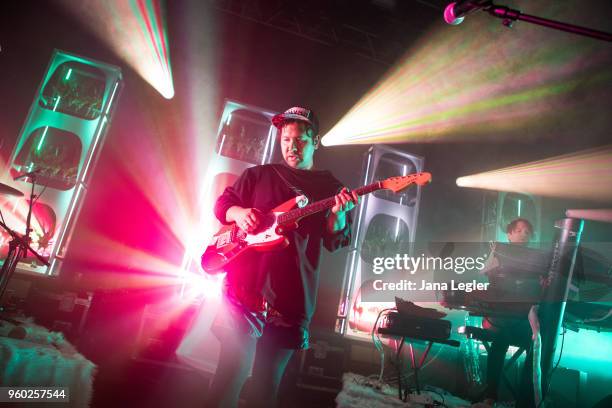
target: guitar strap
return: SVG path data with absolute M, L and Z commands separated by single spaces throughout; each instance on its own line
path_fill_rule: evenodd
M 287 186 L 289 189 L 293 191 L 296 195 L 297 196 L 302 196 L 306 197 L 307 201 L 304 205 L 310 202 L 310 198 L 300 189 L 296 187 L 288 181 L 286 179 L 278 170 L 273 164 L 272 168 L 283 181 Z M 302 207 L 303 205 L 299 206 Z

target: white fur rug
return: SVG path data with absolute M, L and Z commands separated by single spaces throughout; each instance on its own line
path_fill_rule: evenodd
M 68 407 L 88 407 L 91 400 L 95 370 L 95 365 L 84 357 L 65 339 L 61 333 L 50 332 L 45 328 L 26 321 L 18 327 L 5 321 L 0 321 L 0 386 L 22 386 L 68 387 L 69 391 L 70 403 L 61 405 Z
M 345 373 L 343 377 L 343 388 L 336 398 L 337 408 L 418 408 L 425 407 L 425 404 L 410 401 L 404 402 L 398 398 L 398 390 L 385 384 L 380 384 L 375 381 L 354 373 Z M 439 401 L 444 397 L 444 404 L 450 408 L 462 408 L 472 406 L 469 402 L 456 397 L 449 393 L 437 393 L 429 391 L 422 391 L 421 395 L 431 397 L 434 401 Z

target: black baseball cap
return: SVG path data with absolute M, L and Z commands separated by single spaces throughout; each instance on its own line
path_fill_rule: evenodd
M 273 125 L 279 129 L 280 129 L 286 121 L 291 120 L 296 120 L 305 122 L 309 124 L 313 129 L 315 135 L 318 134 L 319 128 L 319 123 L 317 118 L 312 110 L 302 107 L 292 107 L 283 113 L 275 115 L 272 119 Z

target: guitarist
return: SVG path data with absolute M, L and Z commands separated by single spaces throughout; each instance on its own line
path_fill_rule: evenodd
M 216 202 L 214 213 L 222 224 L 234 223 L 249 233 L 257 231 L 263 214 L 293 197 L 305 195 L 310 203 L 335 195 L 335 206 L 330 210 L 311 215 L 301 220 L 298 228 L 286 234 L 290 244 L 282 250 L 266 252 L 252 251 L 227 266 L 224 295 L 226 313 L 219 315 L 213 329 L 221 344 L 220 359 L 211 388 L 212 406 L 237 407 L 240 392 L 252 367 L 252 380 L 247 406 L 273 407 L 283 373 L 294 351 L 308 347 L 308 327 L 315 308 L 321 247 L 334 251 L 349 244 L 351 237 L 351 217 L 349 213 L 359 201 L 358 194 L 348 191 L 329 171 L 314 169 L 314 154 L 320 145 L 318 121 L 311 109 L 293 107 L 273 118 L 271 123 L 279 129 L 281 149 L 284 163 L 262 165 L 248 168 L 231 187 L 226 188 Z

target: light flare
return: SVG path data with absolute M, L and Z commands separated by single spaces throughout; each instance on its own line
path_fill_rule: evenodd
M 531 162 L 457 178 L 456 183 L 459 187 L 469 187 L 489 190 L 515 192 L 550 197 L 590 200 L 600 202 L 612 202 L 612 149 L 612 145 L 602 147 Z
M 554 126 L 562 119 L 577 124 L 592 117 L 592 108 L 598 108 L 605 100 L 612 73 L 608 68 L 612 62 L 607 44 L 566 34 L 562 35 L 529 24 L 519 24 L 511 30 L 503 28 L 497 20 L 483 14 L 471 16 L 469 23 L 454 28 L 440 23 L 423 36 L 381 80 L 351 108 L 348 112 L 322 139 L 323 145 L 423 142 L 490 138 L 499 140 L 502 134 L 528 127 L 534 132 Z M 542 11 L 550 17 L 561 17 L 563 9 L 544 7 Z M 577 94 L 590 95 L 587 101 L 573 97 Z
M 70 13 L 81 22 L 101 40 L 106 43 L 133 69 L 165 98 L 170 100 L 175 95 L 167 34 L 167 26 L 160 0 L 92 0 L 85 2 L 75 2 L 68 0 L 56 0 Z

